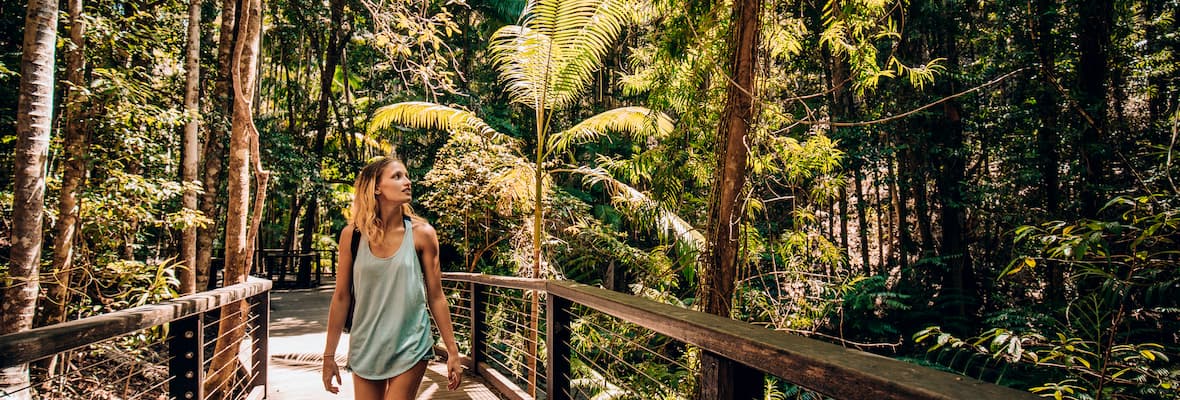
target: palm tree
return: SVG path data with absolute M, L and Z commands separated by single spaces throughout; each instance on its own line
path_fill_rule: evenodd
M 378 131 L 394 124 L 414 128 L 441 129 L 451 132 L 451 140 L 477 135 L 516 150 L 516 154 L 493 180 L 501 190 L 495 192 L 499 202 L 513 204 L 531 212 L 532 224 L 523 224 L 532 238 L 531 267 L 524 276 L 536 278 L 546 275 L 542 247 L 546 237 L 544 203 L 552 185 L 554 172 L 577 173 L 583 175 L 588 183 L 604 183 L 617 204 L 636 206 L 654 204 L 643 193 L 611 177 L 605 169 L 564 165 L 555 156 L 569 151 L 571 146 L 598 140 L 613 132 L 629 135 L 634 139 L 661 138 L 671 133 L 674 124 L 666 115 L 641 107 L 624 107 L 600 113 L 561 131 L 554 132 L 553 116 L 578 101 L 591 83 L 595 72 L 602 67 L 602 60 L 623 28 L 638 17 L 637 6 L 625 0 L 533 0 L 526 5 L 522 25 L 510 25 L 500 28 L 491 37 L 490 50 L 501 79 L 506 84 L 511 101 L 532 108 L 535 119 L 535 147 L 530 157 L 519 150 L 526 147 L 521 141 L 501 134 L 471 112 L 429 102 L 404 102 L 383 107 L 375 111 L 369 132 Z M 696 248 L 703 244 L 703 236 L 677 216 L 658 207 L 648 207 L 657 212 L 658 227 Z M 529 359 L 529 392 L 535 396 L 536 350 L 536 330 L 539 318 L 538 297 L 534 294 L 532 299 Z
M 605 169 L 580 166 L 556 165 L 555 156 L 568 152 L 571 147 L 600 139 L 612 132 L 626 134 L 637 140 L 665 137 L 673 130 L 673 123 L 666 115 L 641 107 L 624 107 L 602 112 L 559 132 L 553 132 L 553 115 L 576 102 L 592 81 L 593 73 L 601 67 L 603 57 L 625 25 L 637 18 L 635 5 L 619 0 L 537 0 L 529 3 L 524 11 L 523 25 L 507 25 L 492 35 L 490 49 L 502 81 L 506 83 L 511 101 L 532 108 L 535 118 L 535 148 L 530 156 L 519 152 L 525 143 L 500 133 L 471 112 L 428 102 L 404 102 L 382 107 L 375 112 L 369 128 L 370 132 L 380 131 L 391 125 L 446 130 L 452 133 L 476 134 L 518 150 L 517 158 L 493 180 L 505 189 L 498 192 L 502 200 L 519 204 L 531 212 L 532 267 L 524 276 L 540 277 L 545 275 L 542 247 L 545 238 L 543 205 L 555 172 L 577 173 L 585 176 L 588 183 L 604 183 L 616 203 L 636 207 L 655 204 L 641 192 L 612 177 Z M 703 241 L 703 237 L 675 214 L 653 207 L 657 217 L 651 220 L 661 232 L 671 232 L 669 236 L 695 247 Z

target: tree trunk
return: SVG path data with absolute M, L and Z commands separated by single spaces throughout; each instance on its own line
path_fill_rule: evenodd
M 199 108 L 200 44 L 201 0 L 190 0 L 186 61 L 186 85 L 184 98 L 185 108 L 190 118 L 185 127 L 182 154 L 182 181 L 186 183 L 197 184 L 199 156 L 199 138 L 200 112 Z M 197 292 L 196 272 L 197 246 L 197 237 L 196 226 L 183 229 L 181 244 L 181 256 L 184 267 L 178 272 L 179 284 L 179 294 L 183 295 Z M 195 211 L 198 209 L 197 192 L 193 189 L 185 189 L 181 205 L 186 209 Z
M 918 227 L 921 243 L 915 244 L 915 250 L 919 250 L 919 258 L 928 257 L 935 245 L 932 224 L 932 218 L 929 209 L 930 201 L 927 189 L 928 181 L 923 166 L 927 165 L 926 159 L 919 154 L 926 154 L 929 150 L 928 145 L 921 143 L 916 143 L 918 150 L 910 153 L 912 163 L 909 167 L 909 172 L 911 179 L 910 186 L 913 191 L 915 220 Z
M 863 272 L 869 269 L 867 231 L 862 181 L 863 151 L 863 138 L 857 136 L 855 129 L 831 127 L 833 137 L 843 138 L 850 148 L 849 153 L 848 167 L 854 171 L 853 176 L 854 181 L 852 187 L 855 190 L 859 249 Z M 830 76 L 829 86 L 831 93 L 830 121 L 843 121 L 856 119 L 857 115 L 854 93 L 850 90 L 850 65 L 845 57 L 834 53 L 829 49 L 824 50 Z M 845 184 L 842 188 L 844 195 L 841 202 L 841 240 L 844 249 L 852 255 L 848 234 L 848 208 L 853 196 L 848 193 L 849 185 Z
M 252 238 L 257 233 L 258 215 L 265 200 L 266 174 L 259 174 L 259 189 L 255 197 L 255 216 L 252 227 L 248 228 L 247 214 L 250 208 L 250 165 L 252 157 L 258 170 L 256 130 L 252 118 L 253 102 L 261 28 L 262 9 L 261 0 L 244 0 L 239 25 L 239 34 L 235 47 L 232 65 L 234 97 L 233 106 L 233 121 L 230 139 L 230 153 L 228 183 L 229 202 L 226 225 L 224 286 L 245 282 L 251 263 Z M 234 366 L 238 357 L 236 349 L 244 334 L 246 302 L 240 301 L 224 307 L 219 324 L 218 339 L 205 386 L 206 392 L 227 396 L 227 383 L 237 370 Z
M 292 203 L 290 211 L 286 233 L 283 239 L 283 249 L 289 252 L 295 250 L 295 245 L 297 237 L 299 216 L 302 210 L 302 197 L 297 193 L 292 194 Z
M 28 0 L 21 63 L 21 77 L 19 85 L 14 162 L 15 177 L 13 191 L 12 239 L 7 282 L 3 282 L 3 296 L 0 308 L 0 335 L 29 329 L 32 325 L 39 291 L 39 269 L 43 232 L 42 228 L 45 184 L 43 172 L 46 163 L 52 124 L 54 86 L 56 30 L 58 6 L 56 1 Z M 0 369 L 0 390 L 7 392 L 15 399 L 29 399 L 31 394 L 25 389 L 29 381 L 27 364 Z
M 1103 138 L 1106 122 L 1106 90 L 1109 77 L 1108 58 L 1112 28 L 1113 2 L 1106 0 L 1082 0 L 1078 7 L 1080 30 L 1077 37 L 1077 43 L 1079 51 L 1078 68 L 1078 76 L 1079 100 L 1090 119 L 1080 137 L 1079 149 L 1083 166 L 1081 185 L 1082 216 L 1092 218 L 1096 217 L 1104 195 L 1103 185 L 1108 154 Z
M 889 210 L 889 205 L 884 202 L 882 193 L 880 173 L 880 168 L 877 162 L 874 162 L 872 169 L 870 170 L 872 183 L 871 190 L 874 196 L 874 206 L 876 217 L 876 239 L 878 246 L 877 262 L 879 268 L 878 273 L 882 274 L 887 271 L 888 261 L 886 253 L 887 246 L 886 243 L 886 233 L 891 231 L 890 223 L 888 222 Z
M 230 82 L 232 71 L 232 50 L 236 35 L 237 8 L 237 0 L 225 0 L 222 4 L 218 51 L 218 71 L 213 91 L 215 114 L 219 119 L 218 123 L 209 124 L 208 136 L 205 142 L 203 187 L 205 191 L 201 199 L 201 210 L 203 214 L 213 220 L 213 224 L 206 228 L 198 229 L 196 283 L 201 290 L 208 288 L 208 283 L 212 276 L 210 269 L 213 252 L 213 239 L 217 232 L 218 222 L 222 216 L 218 202 L 223 158 L 225 154 L 226 122 L 230 121 L 231 103 Z
M 898 267 L 904 270 L 909 262 L 909 255 L 912 242 L 910 232 L 908 208 L 908 200 L 906 196 L 906 188 L 903 180 L 902 171 L 903 162 L 895 156 L 889 164 L 889 175 L 893 177 L 893 184 L 891 187 L 892 198 L 896 216 L 895 221 L 896 231 L 898 235 L 896 258 Z M 901 157 L 909 151 L 903 151 Z
M 313 164 L 316 169 L 315 174 L 319 174 L 329 124 L 328 120 L 334 75 L 340 60 L 340 50 L 344 47 L 340 41 L 341 35 L 344 1 L 340 0 L 330 0 L 330 33 L 324 60 L 324 64 L 320 77 L 320 94 L 317 106 L 318 111 L 315 122 L 316 132 L 312 149 Z M 313 188 L 308 191 L 307 209 L 304 215 L 302 230 L 303 234 L 300 247 L 304 252 L 312 250 L 313 238 L 318 222 L 318 202 L 320 179 L 312 179 Z M 309 263 L 302 263 L 298 271 L 296 284 L 301 287 L 309 286 L 311 273 Z
M 849 207 L 848 209 L 849 195 L 847 189 L 847 182 L 844 182 L 840 189 L 839 208 L 838 212 L 839 222 L 840 240 L 841 246 L 845 251 L 849 251 L 850 245 L 848 232 L 849 222 Z
M 1058 218 L 1060 207 L 1060 192 L 1059 173 L 1060 159 L 1058 148 L 1060 140 L 1056 129 L 1058 125 L 1058 116 L 1061 111 L 1055 90 L 1047 80 L 1056 78 L 1056 51 L 1054 43 L 1053 29 L 1056 24 L 1056 2 L 1049 0 L 1036 0 L 1034 13 L 1037 17 L 1033 41 L 1045 82 L 1038 88 L 1035 94 L 1039 118 L 1036 140 L 1045 212 L 1050 220 Z M 1048 300 L 1052 305 L 1064 300 L 1062 286 L 1064 279 L 1062 267 L 1057 262 L 1046 261 L 1046 270 L 1048 277 Z
M 854 172 L 854 186 L 857 198 L 856 208 L 858 221 L 858 236 L 860 244 L 859 248 L 862 265 L 862 273 L 867 276 L 872 274 L 870 258 L 870 248 L 868 232 L 868 222 L 867 220 L 865 192 L 863 188 L 863 182 L 865 178 L 863 171 L 864 162 L 858 162 Z
M 42 326 L 65 322 L 73 264 L 73 245 L 78 226 L 80 206 L 78 202 L 79 189 L 85 177 L 87 165 L 87 145 L 88 137 L 86 123 L 88 116 L 82 88 L 86 88 L 85 75 L 85 21 L 82 17 L 83 7 L 82 0 L 69 0 L 68 5 L 70 20 L 70 40 L 73 45 L 68 47 L 65 55 L 68 84 L 67 100 L 64 106 L 64 145 L 66 158 L 59 197 L 58 219 L 55 228 L 53 270 L 53 279 L 46 283 L 47 301 L 40 317 Z
M 956 100 L 943 103 L 941 117 L 934 120 L 931 125 L 941 148 L 935 155 L 935 165 L 939 166 L 936 182 L 940 204 L 939 219 L 942 234 L 939 246 L 939 254 L 946 271 L 939 296 L 943 305 L 951 307 L 954 316 L 960 318 L 965 327 L 970 324 L 970 310 L 979 301 L 975 296 L 966 219 L 966 153 L 963 121 L 963 109 Z M 949 67 L 954 68 L 959 66 L 959 56 L 957 44 L 958 30 L 956 25 L 946 25 L 936 34 L 937 52 L 947 57 Z M 936 91 L 941 97 L 949 96 L 958 90 L 956 78 L 950 77 L 936 85 Z M 943 15 L 944 20 L 955 20 L 953 15 Z M 958 10 L 948 10 L 947 13 L 954 13 Z
M 726 103 L 721 117 L 717 135 L 717 167 L 715 173 L 717 186 L 713 191 L 710 201 L 708 250 L 705 256 L 698 297 L 702 311 L 726 317 L 730 315 L 738 262 L 740 233 L 743 222 L 745 205 L 741 195 L 746 177 L 748 152 L 746 138 L 756 117 L 753 95 L 756 91 L 754 84 L 759 39 L 761 0 L 736 0 L 733 6 L 733 26 L 731 34 L 730 69 L 732 80 L 727 88 Z M 728 399 L 736 396 L 734 380 L 724 378 L 734 376 L 736 366 L 707 352 L 702 352 L 698 398 L 706 399 Z

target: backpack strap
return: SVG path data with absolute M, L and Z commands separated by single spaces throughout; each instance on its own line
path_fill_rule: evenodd
M 355 260 L 359 247 L 361 236 L 358 229 L 354 226 L 352 226 L 353 232 L 351 239 L 351 243 L 350 246 L 352 258 L 350 262 L 350 267 L 355 264 Z
M 352 325 L 356 301 L 355 290 L 355 273 L 354 268 L 361 237 L 359 230 L 354 225 L 352 226 L 353 232 L 351 238 L 350 249 L 352 257 L 350 259 L 350 301 L 344 326 L 344 332 L 350 332 Z

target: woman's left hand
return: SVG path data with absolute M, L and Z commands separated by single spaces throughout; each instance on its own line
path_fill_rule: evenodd
M 448 390 L 454 390 L 458 389 L 462 380 L 463 368 L 460 362 L 458 355 L 454 354 L 449 356 L 447 359 L 448 379 Z

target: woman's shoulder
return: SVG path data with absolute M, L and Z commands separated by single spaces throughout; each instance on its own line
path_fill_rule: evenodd
M 351 240 L 352 236 L 357 233 L 355 227 L 351 223 L 346 225 L 342 228 L 339 236 L 342 243 L 343 242 Z
M 411 218 L 412 228 L 415 237 L 422 238 L 434 238 L 438 235 L 435 229 L 427 220 L 420 218 Z

